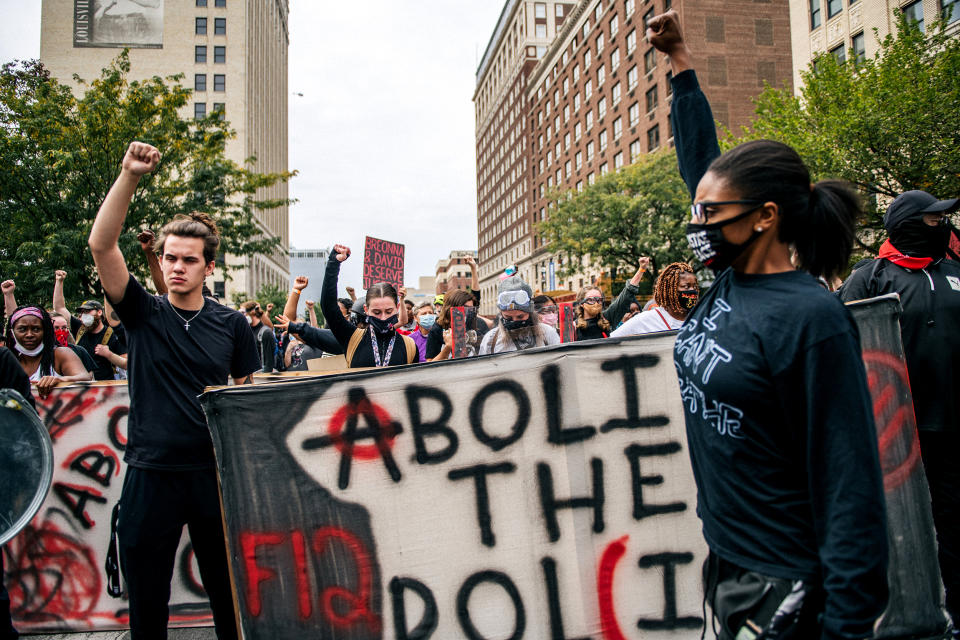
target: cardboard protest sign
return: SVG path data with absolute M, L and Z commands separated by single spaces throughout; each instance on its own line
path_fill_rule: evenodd
M 386 282 L 398 288 L 403 286 L 404 256 L 405 249 L 404 245 L 367 236 L 365 240 L 365 247 L 363 267 L 363 288 L 367 289 L 376 282 Z
M 119 499 L 126 466 L 122 460 L 126 437 L 126 420 L 130 409 L 126 384 L 107 383 L 58 387 L 46 399 L 37 401 L 37 410 L 53 441 L 54 469 L 52 488 L 33 521 L 2 549 L 4 556 L 4 581 L 10 593 L 12 618 L 20 633 L 122 629 L 129 626 L 127 600 L 112 598 L 106 594 L 106 579 L 103 569 L 109 541 L 111 509 Z M 170 602 L 170 627 L 212 625 L 212 618 L 188 538 L 185 534 L 177 553 Z
M 694 509 L 694 485 L 684 442 L 683 420 L 671 353 L 672 335 L 578 344 L 545 350 L 254 387 L 223 389 L 203 396 L 217 452 L 240 618 L 247 638 L 427 638 L 560 637 L 599 637 L 602 629 L 619 629 L 635 638 L 637 628 L 664 631 L 659 637 L 689 637 L 702 625 L 700 571 L 706 551 Z M 284 406 L 264 420 L 267 408 Z

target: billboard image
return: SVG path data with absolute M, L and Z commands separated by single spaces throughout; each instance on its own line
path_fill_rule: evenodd
M 74 0 L 74 24 L 73 39 L 75 47 L 113 47 L 162 48 L 163 20 L 163 0 Z

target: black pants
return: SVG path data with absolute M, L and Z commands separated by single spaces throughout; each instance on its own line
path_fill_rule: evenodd
M 3 550 L 0 546 L 0 640 L 16 640 L 20 636 L 12 624 L 9 595 L 5 587 L 3 580 L 4 571 L 3 560 Z
M 129 595 L 131 635 L 133 640 L 167 639 L 168 604 L 178 545 L 185 524 L 188 528 L 203 585 L 209 596 L 218 640 L 235 640 L 238 636 L 235 619 L 215 470 L 172 472 L 128 467 L 122 491 L 117 529 L 121 565 Z
M 960 449 L 960 434 L 942 432 L 920 431 L 919 435 L 923 462 L 931 494 L 933 515 L 937 538 L 940 570 L 946 594 L 946 607 L 956 627 L 960 627 L 960 535 L 957 530 L 960 525 L 960 465 L 956 464 Z

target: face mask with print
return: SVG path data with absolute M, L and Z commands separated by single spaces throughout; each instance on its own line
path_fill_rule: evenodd
M 686 235 L 689 245 L 700 262 L 718 274 L 732 264 L 761 233 L 754 230 L 751 235 L 745 242 L 737 244 L 727 240 L 722 232 L 723 227 L 742 219 L 757 210 L 753 208 L 727 220 L 710 224 L 701 224 L 689 223 L 686 227 Z
M 87 313 L 81 315 L 81 321 L 85 327 L 92 327 L 95 321 L 94 315 Z
M 528 316 L 525 320 L 511 320 L 504 316 L 501 316 L 501 321 L 504 327 L 507 331 L 512 332 L 531 327 L 533 326 L 533 318 Z
M 60 346 L 67 347 L 68 343 L 69 332 L 65 329 L 55 329 L 55 336 L 56 340 Z
M 690 289 L 688 290 L 682 290 L 678 291 L 680 302 L 682 307 L 689 310 L 694 308 L 696 306 L 699 296 L 698 290 L 694 289 Z
M 384 319 L 377 318 L 373 316 L 367 316 L 367 321 L 369 325 L 373 327 L 374 331 L 380 334 L 387 334 L 394 330 L 394 326 L 398 321 L 398 315 L 394 314 L 388 318 Z

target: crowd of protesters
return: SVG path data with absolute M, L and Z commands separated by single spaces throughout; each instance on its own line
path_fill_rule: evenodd
M 6 349 L 0 349 L 0 385 L 43 399 L 59 384 L 129 379 L 131 404 L 118 532 L 135 639 L 166 629 L 170 576 L 182 526 L 188 526 L 220 639 L 236 637 L 212 450 L 197 396 L 209 385 L 250 383 L 254 373 L 309 371 L 323 356 L 342 356 L 346 368 L 386 367 L 505 353 L 560 344 L 569 312 L 567 340 L 602 340 L 676 331 L 674 350 L 703 532 L 710 551 L 705 573 L 707 597 L 724 640 L 745 637 L 745 630 L 780 638 L 868 638 L 887 601 L 887 530 L 877 439 L 857 328 L 843 302 L 897 292 L 904 310 L 900 320 L 925 469 L 929 480 L 948 613 L 960 616 L 960 544 L 957 537 L 960 472 L 953 461 L 960 437 L 960 264 L 951 249 L 950 215 L 960 209 L 960 200 L 940 200 L 919 190 L 905 193 L 891 202 L 884 220 L 889 236 L 877 257 L 862 261 L 835 294 L 823 286 L 844 272 L 852 251 L 861 201 L 849 185 L 836 181 L 814 182 L 796 151 L 776 141 L 753 141 L 721 154 L 709 103 L 702 91 L 675 11 L 648 21 L 649 42 L 669 57 L 672 70 L 671 115 L 680 171 L 693 202 L 686 236 L 695 255 L 716 277 L 704 292 L 693 264 L 677 262 L 661 267 L 648 301 L 638 292 L 651 263 L 646 257 L 615 299 L 596 283 L 582 288 L 570 306 L 534 289 L 510 268 L 500 276 L 493 317 L 478 315 L 481 299 L 472 257 L 473 285 L 416 306 L 401 287 L 377 282 L 358 297 L 350 286 L 341 297 L 339 274 L 352 249 L 337 243 L 326 268 L 319 301 L 299 300 L 309 280 L 297 275 L 283 310 L 251 300 L 232 310 L 211 296 L 202 283 L 214 269 L 220 234 L 206 214 L 179 215 L 159 231 L 138 234 L 157 295 L 150 294 L 129 272 L 117 242 L 138 181 L 160 163 L 160 151 L 143 143 L 131 143 L 118 176 L 94 223 L 89 242 L 105 296 L 68 308 L 64 295 L 65 271 L 56 270 L 50 301 L 17 301 L 15 281 L 3 281 Z M 736 418 L 725 430 L 715 428 L 707 406 L 722 406 Z M 720 357 L 705 369 L 702 346 L 706 340 Z M 17 637 L 12 629 L 0 609 L 0 640 Z

